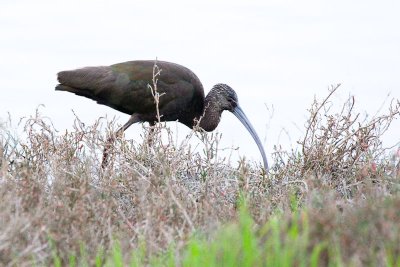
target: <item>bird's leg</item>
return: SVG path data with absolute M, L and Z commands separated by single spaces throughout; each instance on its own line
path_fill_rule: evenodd
M 123 132 L 133 124 L 140 121 L 139 115 L 135 113 L 136 114 L 131 115 L 130 119 L 121 127 L 117 130 L 115 134 L 111 135 L 107 140 L 103 152 L 102 164 L 101 165 L 103 169 L 105 168 L 108 162 L 108 152 L 116 138 L 117 137 L 123 134 Z
M 150 148 L 153 144 L 154 137 L 155 133 L 155 127 L 154 129 L 155 123 L 149 123 L 150 125 L 150 129 L 147 140 L 148 145 Z

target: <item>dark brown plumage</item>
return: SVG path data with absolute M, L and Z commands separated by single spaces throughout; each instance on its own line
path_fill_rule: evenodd
M 138 122 L 148 122 L 153 125 L 157 120 L 157 115 L 155 103 L 151 90 L 148 86 L 153 84 L 153 69 L 155 62 L 161 71 L 157 79 L 157 90 L 160 94 L 159 103 L 159 110 L 162 121 L 178 121 L 191 128 L 200 119 L 199 126 L 206 131 L 213 131 L 219 123 L 222 112 L 227 109 L 238 118 L 250 132 L 257 144 L 262 155 L 265 169 L 268 169 L 267 159 L 260 141 L 254 129 L 238 104 L 237 96 L 234 90 L 225 84 L 216 84 L 205 98 L 202 83 L 190 69 L 174 63 L 150 60 L 142 60 L 140 61 L 130 61 L 109 66 L 87 67 L 75 70 L 58 72 L 58 80 L 60 84 L 56 86 L 56 90 L 71 92 L 91 99 L 132 116 L 129 121 L 117 131 L 122 133 L 132 124 Z

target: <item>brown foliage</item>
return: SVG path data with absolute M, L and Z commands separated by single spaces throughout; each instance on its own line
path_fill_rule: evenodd
M 399 167 L 400 155 L 395 154 L 389 157 L 381 145 L 381 136 L 399 114 L 399 102 L 393 102 L 387 115 L 377 116 L 369 120 L 359 121 L 359 114 L 354 114 L 354 98 L 350 98 L 338 113 L 331 114 L 328 106 L 330 97 L 338 87 L 334 87 L 328 97 L 320 103 L 316 99 L 310 109 L 310 117 L 306 124 L 306 134 L 300 142 L 300 152 L 274 152 L 275 163 L 269 176 L 243 160 L 237 169 L 227 165 L 224 159 L 218 156 L 220 135 L 193 131 L 181 144 L 173 140 L 171 130 L 161 122 L 152 129 L 144 126 L 142 139 L 138 141 L 117 137 L 110 154 L 109 165 L 104 169 L 100 168 L 103 148 L 110 133 L 114 132 L 115 122 L 108 123 L 105 130 L 101 119 L 88 126 L 76 118 L 73 131 L 57 132 L 49 120 L 37 112 L 33 117 L 24 120 L 23 135 L 18 141 L 5 125 L 0 130 L 0 265 L 30 266 L 34 263 L 49 265 L 52 261 L 52 254 L 57 253 L 66 264 L 70 255 L 80 256 L 82 243 L 89 260 L 93 260 L 100 248 L 107 251 L 115 240 L 120 240 L 128 262 L 130 251 L 145 243 L 147 254 L 152 255 L 167 248 L 172 242 L 179 250 L 196 230 L 210 235 L 221 223 L 236 219 L 239 194 L 247 196 L 249 208 L 256 222 L 261 225 L 278 210 L 289 218 L 292 211 L 304 206 L 313 219 L 310 223 L 311 239 L 315 244 L 329 236 L 342 246 L 345 260 L 366 263 L 370 252 L 368 244 L 376 246 L 376 253 L 384 253 L 383 240 L 388 240 L 392 250 L 398 254 L 399 214 Z M 195 150 L 191 144 L 193 139 L 201 142 L 202 151 Z M 391 197 L 391 205 L 385 207 L 386 197 Z

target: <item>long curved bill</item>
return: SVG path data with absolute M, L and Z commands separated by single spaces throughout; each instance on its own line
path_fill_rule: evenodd
M 240 107 L 239 105 L 233 109 L 232 113 L 237 117 L 250 133 L 251 134 L 259 149 L 262 156 L 265 170 L 268 172 L 269 168 L 265 152 L 262 145 L 260 140 L 255 130 L 248 119 L 243 111 Z

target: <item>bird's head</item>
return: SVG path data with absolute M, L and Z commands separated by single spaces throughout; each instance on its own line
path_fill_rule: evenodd
M 264 167 L 268 172 L 268 164 L 266 156 L 261 142 L 255 130 L 251 124 L 249 120 L 239 105 L 238 98 L 236 92 L 229 86 L 225 84 L 215 84 L 210 93 L 214 97 L 214 101 L 217 103 L 218 109 L 219 107 L 221 114 L 223 110 L 227 110 L 234 114 L 237 117 L 250 133 L 255 141 L 261 153 L 263 159 Z
M 238 98 L 236 92 L 229 86 L 225 84 L 219 83 L 221 84 L 216 84 L 212 89 L 214 92 L 213 96 L 216 98 L 215 101 L 218 105 L 222 113 L 223 110 L 227 110 L 231 112 L 238 106 Z

